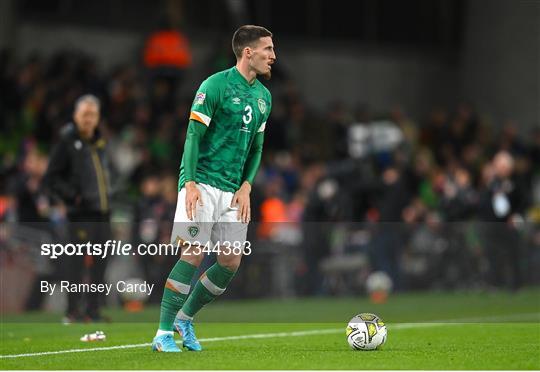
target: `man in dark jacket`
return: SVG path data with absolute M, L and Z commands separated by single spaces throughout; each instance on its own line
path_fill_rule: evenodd
M 526 201 L 518 184 L 512 176 L 514 167 L 513 157 L 507 151 L 500 151 L 494 157 L 486 172 L 486 185 L 480 194 L 479 214 L 482 222 L 484 243 L 490 265 L 490 281 L 492 285 L 509 287 L 517 290 L 522 284 L 522 271 L 521 266 L 522 255 L 521 238 L 518 228 L 523 217 Z
M 74 123 L 70 123 L 62 129 L 60 141 L 53 149 L 43 183 L 45 189 L 52 199 L 62 202 L 66 206 L 69 223 L 69 243 L 103 243 L 110 237 L 109 212 L 109 201 L 108 164 L 105 149 L 105 140 L 101 137 L 98 127 L 100 116 L 100 102 L 94 95 L 84 95 L 76 101 L 74 113 Z M 103 283 L 106 261 L 99 256 L 73 255 L 61 257 L 64 271 L 64 276 L 71 284 L 92 283 Z M 68 307 L 66 313 L 66 322 L 85 320 L 101 320 L 99 309 L 101 299 L 96 292 L 87 292 L 85 313 L 81 312 L 82 293 L 70 292 L 68 296 Z

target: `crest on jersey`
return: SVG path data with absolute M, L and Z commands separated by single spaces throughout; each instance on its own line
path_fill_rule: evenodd
M 264 114 L 266 110 L 266 102 L 262 99 L 258 99 L 258 106 L 262 114 Z
M 202 92 L 198 92 L 196 95 L 195 100 L 195 104 L 200 105 L 202 105 L 203 104 L 206 97 L 206 94 Z
M 232 100 L 233 104 L 240 104 L 240 98 L 236 97 L 235 96 Z
M 188 232 L 191 237 L 194 238 L 199 232 L 199 227 L 195 226 L 189 226 L 188 228 Z

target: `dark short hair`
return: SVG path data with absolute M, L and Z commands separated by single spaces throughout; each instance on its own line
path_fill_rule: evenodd
M 262 37 L 272 37 L 273 35 L 269 30 L 261 26 L 251 25 L 244 25 L 237 29 L 234 34 L 232 40 L 232 48 L 234 53 L 237 58 L 241 58 L 243 49 L 248 46 L 252 46 L 256 42 Z

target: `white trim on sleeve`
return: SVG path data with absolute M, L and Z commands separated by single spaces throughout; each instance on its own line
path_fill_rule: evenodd
M 191 111 L 190 118 L 198 121 L 202 123 L 207 126 L 209 126 L 211 119 L 210 117 L 200 112 L 196 111 Z

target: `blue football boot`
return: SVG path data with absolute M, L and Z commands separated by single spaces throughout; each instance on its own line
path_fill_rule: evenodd
M 195 335 L 193 324 L 191 320 L 183 320 L 177 318 L 174 322 L 174 327 L 177 332 L 182 336 L 183 340 L 183 346 L 187 348 L 190 351 L 202 351 L 202 348 Z
M 152 351 L 165 352 L 180 352 L 182 351 L 178 346 L 174 340 L 174 336 L 170 334 L 166 334 L 157 336 L 153 339 L 152 346 Z

